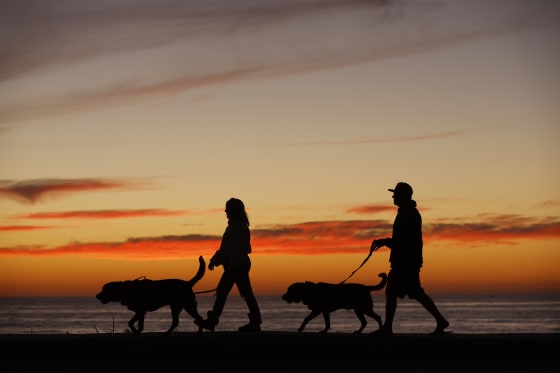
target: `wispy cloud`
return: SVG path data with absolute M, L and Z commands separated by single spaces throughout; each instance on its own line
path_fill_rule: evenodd
M 0 255 L 48 256 L 77 255 L 90 257 L 129 260 L 141 260 L 148 259 L 152 260 L 194 257 L 201 255 L 209 255 L 214 252 L 219 245 L 220 237 L 216 236 L 192 235 L 176 236 L 165 236 L 144 238 L 144 237 L 131 238 L 121 242 L 90 242 L 86 243 L 76 242 L 56 247 L 46 247 L 41 245 L 29 246 L 5 247 L 0 249 Z
M 43 212 L 16 216 L 17 219 L 113 219 L 126 218 L 149 217 L 161 217 L 187 215 L 188 211 L 175 211 L 163 209 L 130 209 L 128 210 L 102 210 L 80 211 L 52 212 Z
M 19 231 L 27 231 L 44 230 L 48 229 L 61 228 L 59 227 L 51 226 L 47 226 L 25 225 L 6 225 L 4 226 L 0 226 L 0 231 L 8 232 Z
M 349 213 L 366 214 L 379 213 L 389 211 L 394 211 L 395 209 L 394 205 L 366 205 L 364 206 L 359 206 L 351 208 L 346 211 Z
M 366 253 L 373 239 L 390 235 L 393 222 L 388 220 L 352 220 L 348 221 L 325 221 L 309 222 L 287 225 L 278 225 L 254 228 L 252 232 L 252 241 L 254 248 L 254 255 L 313 255 Z M 485 214 L 474 217 L 458 219 L 441 219 L 434 223 L 424 224 L 424 240 L 432 245 L 443 243 L 450 247 L 464 246 L 483 249 L 487 244 L 500 244 L 517 245 L 526 240 L 556 240 L 560 238 L 560 220 L 556 218 L 545 219 L 519 215 L 500 215 Z M 155 237 L 134 237 L 121 242 L 108 242 L 74 243 L 57 247 L 28 246 L 8 247 L 0 248 L 0 255 L 79 255 L 127 260 L 154 260 L 193 257 L 200 255 L 210 256 L 219 245 L 221 236 L 213 235 L 170 235 Z
M 424 229 L 425 234 L 432 240 L 455 241 L 463 242 L 467 246 L 478 246 L 489 243 L 515 244 L 519 239 L 556 239 L 560 238 L 560 220 L 558 217 L 542 218 L 536 218 L 514 214 L 508 215 L 482 214 L 469 220 L 458 221 L 457 219 L 440 219 L 435 223 L 427 225 Z
M 560 200 L 546 200 L 537 205 L 537 207 L 542 208 L 556 208 L 560 207 Z
M 86 178 L 82 179 L 36 179 L 19 181 L 5 180 L 0 180 L 0 197 L 11 199 L 22 203 L 31 204 L 42 202 L 49 197 L 52 198 L 72 193 L 108 190 L 131 190 L 145 188 L 152 185 L 147 181 L 143 180 L 105 179 Z
M 161 0 L 73 2 L 52 0 L 48 2 L 24 2 L 10 0 L 0 2 L 0 91 L 3 97 L 0 107 L 0 124 L 110 105 L 121 105 L 136 100 L 170 95 L 206 86 L 276 75 L 291 74 L 370 62 L 444 48 L 455 44 L 535 27 L 545 27 L 556 22 L 560 13 L 558 3 L 552 0 L 525 1 L 521 0 L 478 1 L 334 0 L 241 0 L 237 1 L 221 0 Z
M 445 138 L 454 137 L 462 135 L 464 131 L 459 130 L 455 131 L 452 131 L 428 134 L 423 135 L 383 138 L 367 139 L 341 140 L 319 141 L 296 142 L 279 144 L 278 145 L 294 146 L 309 145 L 359 145 L 364 144 L 387 143 L 402 142 L 421 141 Z

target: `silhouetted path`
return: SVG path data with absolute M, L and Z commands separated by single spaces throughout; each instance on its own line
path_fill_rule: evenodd
M 372 371 L 383 372 L 400 370 L 454 372 L 483 371 L 524 372 L 556 372 L 560 366 L 558 351 L 560 344 L 560 334 L 453 334 L 435 337 L 424 334 L 400 334 L 388 339 L 371 337 L 367 334 L 356 335 L 349 333 L 281 332 L 243 333 L 231 332 L 197 333 L 176 332 L 166 336 L 159 333 L 148 333 L 138 336 L 127 334 L 21 335 L 0 335 L 2 354 L 0 369 L 4 372 L 26 371 L 111 372 L 140 372 L 269 371 Z M 248 350 L 256 359 L 246 360 Z

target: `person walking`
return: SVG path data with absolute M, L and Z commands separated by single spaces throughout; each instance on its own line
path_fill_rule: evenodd
M 422 218 L 417 208 L 416 201 L 412 199 L 413 189 L 407 182 L 397 182 L 395 189 L 388 189 L 393 195 L 393 204 L 399 207 L 393 225 L 392 237 L 372 240 L 371 250 L 375 251 L 384 246 L 391 250 L 389 259 L 391 268 L 388 275 L 388 280 L 385 291 L 386 299 L 386 317 L 382 328 L 372 333 L 373 335 L 392 336 L 394 318 L 397 307 L 397 298 L 402 299 L 406 296 L 419 302 L 434 318 L 436 322 L 436 329 L 430 334 L 437 335 L 448 333 L 444 330 L 449 326 L 449 322 L 443 316 L 430 296 L 426 294 L 421 284 L 420 277 L 420 271 L 423 264 L 423 257 Z
M 228 224 L 223 235 L 219 249 L 212 256 L 207 268 L 212 271 L 214 267 L 222 265 L 224 270 L 216 289 L 216 297 L 212 310 L 208 311 L 207 319 L 195 320 L 195 324 L 202 328 L 213 331 L 218 323 L 226 302 L 228 295 L 235 283 L 249 310 L 249 323 L 237 329 L 242 332 L 255 332 L 260 331 L 262 322 L 260 308 L 253 291 L 249 275 L 251 264 L 249 255 L 252 251 L 250 239 L 249 219 L 243 202 L 236 198 L 231 198 L 226 202 L 225 211 L 228 220 Z

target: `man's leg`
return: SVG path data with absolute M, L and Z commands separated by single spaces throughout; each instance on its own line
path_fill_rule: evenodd
M 390 295 L 386 295 L 385 314 L 385 321 L 381 328 L 371 333 L 371 335 L 376 336 L 380 336 L 384 337 L 393 335 L 392 327 L 394 318 L 396 312 L 397 304 L 397 297 Z
M 386 299 L 386 304 L 385 308 L 386 318 L 383 327 L 387 332 L 391 332 L 392 334 L 392 327 L 397 307 L 397 297 L 393 296 L 387 296 Z
M 437 307 L 431 297 L 424 293 L 421 296 L 417 297 L 418 302 L 434 317 L 437 323 L 436 328 L 433 333 L 436 334 L 442 333 L 449 325 L 449 322 L 446 320 Z

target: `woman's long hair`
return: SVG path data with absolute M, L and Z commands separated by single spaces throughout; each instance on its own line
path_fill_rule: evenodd
M 226 203 L 226 212 L 228 216 L 228 219 L 233 220 L 239 220 L 244 222 L 248 226 L 250 225 L 248 216 L 245 209 L 244 203 L 240 199 L 234 198 L 230 198 Z

